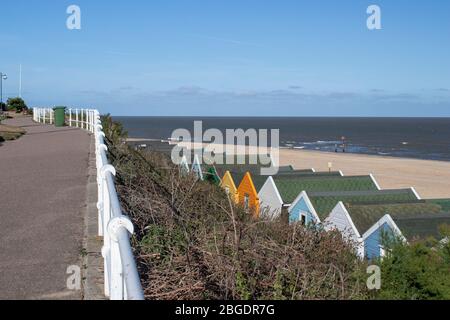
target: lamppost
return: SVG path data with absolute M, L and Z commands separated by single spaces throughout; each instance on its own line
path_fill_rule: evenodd
M 3 108 L 3 80 L 7 80 L 8 79 L 7 75 L 2 73 L 1 71 L 0 74 L 0 107 Z

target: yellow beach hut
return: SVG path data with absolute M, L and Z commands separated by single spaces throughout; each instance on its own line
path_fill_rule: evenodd
M 231 200 L 235 202 L 236 204 L 239 203 L 238 188 L 237 190 L 236 184 L 230 172 L 231 171 L 226 171 L 223 177 L 222 178 L 221 185 L 220 185 L 227 193 L 230 196 Z
M 260 202 L 257 189 L 254 184 L 252 178 L 251 173 L 247 172 L 241 182 L 238 188 L 239 204 L 243 205 L 245 209 L 252 213 L 255 218 L 258 218 L 260 213 L 259 209 L 260 205 Z

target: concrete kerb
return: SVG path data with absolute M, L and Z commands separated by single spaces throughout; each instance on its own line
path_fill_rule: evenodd
M 97 183 L 95 153 L 95 141 L 94 136 L 91 136 L 91 140 L 89 166 L 89 175 L 87 189 L 87 198 L 85 218 L 84 247 L 86 251 L 83 260 L 83 296 L 84 300 L 106 300 L 104 293 L 104 283 L 103 262 L 103 258 L 101 254 L 101 250 L 103 245 L 102 238 L 98 236 L 98 222 L 97 199 Z

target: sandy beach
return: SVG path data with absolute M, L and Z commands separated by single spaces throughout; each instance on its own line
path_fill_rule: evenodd
M 450 198 L 450 162 L 398 158 L 377 156 L 354 154 L 330 153 L 313 151 L 282 149 L 280 152 L 280 165 L 292 164 L 297 169 L 313 167 L 318 171 L 324 171 L 328 170 L 328 163 L 332 162 L 333 166 L 333 170 L 342 170 L 345 175 L 361 175 L 372 173 L 382 188 L 403 188 L 414 187 L 419 194 L 424 198 Z

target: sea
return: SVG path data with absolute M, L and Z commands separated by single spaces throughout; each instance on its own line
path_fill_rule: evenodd
M 218 129 L 224 133 L 228 129 L 280 129 L 280 147 L 302 150 L 312 150 L 328 152 L 340 152 L 419 159 L 450 161 L 450 118 L 339 118 L 283 117 L 254 117 L 250 118 L 246 117 L 114 117 L 114 120 L 122 122 L 130 138 L 155 139 L 165 140 L 170 138 L 175 129 L 188 129 L 193 136 L 194 121 L 203 121 L 203 130 L 212 129 Z

